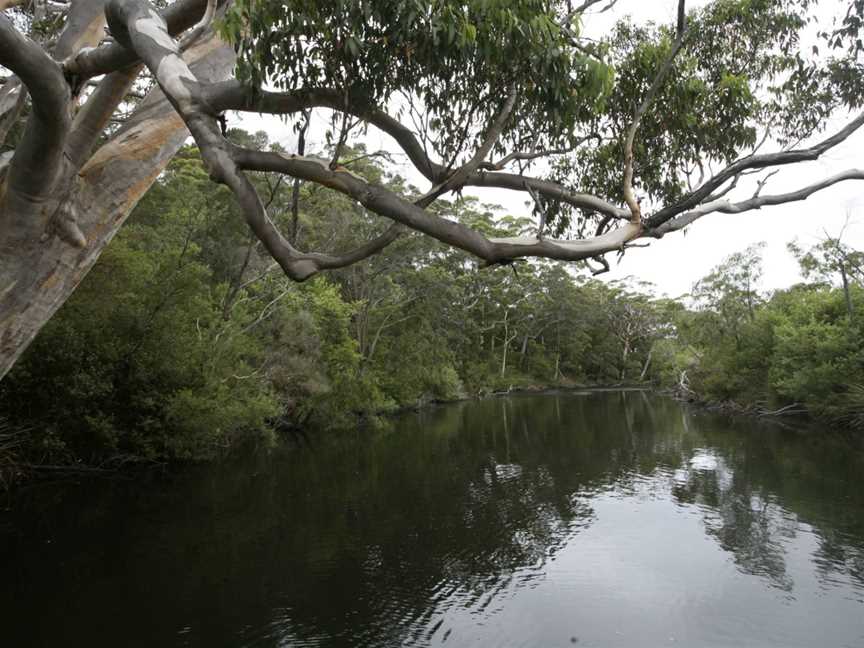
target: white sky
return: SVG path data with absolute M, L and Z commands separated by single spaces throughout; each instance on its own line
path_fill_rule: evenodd
M 695 281 L 706 274 L 726 256 L 759 241 L 765 241 L 763 288 L 768 290 L 788 286 L 800 280 L 797 264 L 786 249 L 786 243 L 797 238 L 805 247 L 816 243 L 827 232 L 837 236 L 849 214 L 850 222 L 844 233 L 844 241 L 860 249 L 864 247 L 864 182 L 849 181 L 812 195 L 807 201 L 778 206 L 736 215 L 714 214 L 702 218 L 684 232 L 672 234 L 659 241 L 651 241 L 650 248 L 629 250 L 621 262 L 616 265 L 615 255 L 608 255 L 612 271 L 600 277 L 606 280 L 621 279 L 630 276 L 655 284 L 659 292 L 675 297 L 688 292 Z M 784 193 L 856 166 L 864 148 L 864 132 L 859 131 L 842 144 L 824 155 L 819 161 L 785 169 L 771 179 L 762 194 Z M 630 14 L 637 23 L 650 20 L 673 23 L 678 0 L 620 0 L 613 11 L 588 16 L 585 21 L 585 35 L 590 36 L 600 34 L 621 17 Z M 295 137 L 289 128 L 277 119 L 248 115 L 232 119 L 236 125 L 251 131 L 262 129 L 268 131 L 271 140 L 280 142 L 289 150 L 296 150 Z M 504 190 L 466 189 L 465 194 L 475 195 L 485 202 L 502 205 L 511 214 L 530 214 L 524 193 Z M 385 135 L 371 129 L 365 143 L 370 150 L 384 149 L 397 153 L 400 149 Z M 425 189 L 428 184 L 404 157 L 397 156 L 401 173 L 417 186 Z M 311 141 L 307 150 L 321 149 L 325 120 L 320 116 L 313 125 Z M 752 195 L 754 185 L 743 183 L 731 198 L 745 199 Z M 833 132 L 845 122 L 841 117 L 828 132 Z M 690 0 L 688 7 L 704 4 L 706 0 Z M 825 7 L 825 15 L 832 15 L 831 7 Z

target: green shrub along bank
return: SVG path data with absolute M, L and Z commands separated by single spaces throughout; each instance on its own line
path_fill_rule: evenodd
M 670 359 L 664 381 L 702 400 L 730 404 L 763 412 L 802 412 L 842 428 L 861 429 L 864 376 L 864 295 L 860 283 L 862 277 L 859 253 L 830 238 L 805 253 L 792 243 L 789 247 L 800 261 L 805 277 L 813 281 L 765 295 L 757 290 L 761 269 L 761 245 L 733 255 L 694 286 L 690 309 L 681 309 L 674 319 L 675 334 L 662 342 Z
M 299 285 L 285 278 L 248 230 L 229 193 L 211 184 L 193 147 L 178 155 L 74 294 L 49 323 L 0 386 L 0 412 L 5 430 L 27 430 L 26 434 L 6 432 L 7 446 L 30 463 L 99 463 L 124 460 L 205 460 L 243 443 L 271 444 L 281 428 L 344 428 L 388 410 L 504 389 L 537 386 L 642 382 L 673 386 L 705 399 L 780 407 L 797 403 L 813 415 L 856 428 L 864 420 L 859 273 L 857 253 L 831 240 L 809 251 L 792 248 L 812 282 L 766 296 L 758 293 L 759 249 L 734 255 L 680 300 L 653 298 L 647 286 L 583 278 L 575 267 L 540 261 L 479 270 L 473 258 L 416 234 L 407 234 L 369 261 Z M 255 180 L 278 227 L 301 249 L 346 250 L 374 237 L 381 227 L 362 208 L 325 188 L 301 184 L 295 187 L 262 173 Z M 433 207 L 440 215 L 465 222 L 490 234 L 510 236 L 533 231 L 534 220 L 501 215 L 496 208 L 465 198 Z M 352 171 L 412 198 L 419 193 L 388 167 L 358 149 Z M 267 147 L 266 135 L 233 131 L 232 137 Z

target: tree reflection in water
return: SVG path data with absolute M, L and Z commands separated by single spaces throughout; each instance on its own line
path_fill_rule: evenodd
M 666 546 L 638 546 L 638 524 L 670 522 L 669 534 L 697 515 L 706 537 L 730 557 L 738 573 L 759 579 L 791 601 L 807 593 L 799 581 L 813 573 L 821 586 L 860 600 L 864 589 L 864 496 L 855 486 L 864 464 L 860 452 L 816 436 L 684 410 L 675 402 L 637 391 L 512 397 L 441 407 L 398 418 L 387 429 L 317 437 L 309 446 L 143 479 L 43 487 L 19 494 L 13 511 L 0 520 L 0 607 L 12 624 L 3 630 L 11 645 L 123 646 L 436 645 L 448 639 L 458 645 L 472 637 L 488 644 L 505 645 L 519 632 L 538 640 L 545 632 L 568 642 L 576 626 L 592 629 L 589 613 L 604 604 L 599 588 L 583 578 L 602 578 L 602 559 L 623 554 L 644 567 L 652 554 L 674 556 L 676 537 L 665 537 Z M 653 604 L 661 594 L 646 582 L 632 584 L 631 595 Z M 682 568 L 675 578 L 693 576 L 692 593 L 707 596 L 698 569 Z M 681 626 L 696 639 L 705 638 L 696 617 Z M 616 629 L 597 621 L 594 630 L 612 644 Z M 548 609 L 560 605 L 567 611 L 547 622 Z M 708 544 L 695 555 L 714 560 Z M 635 557 L 624 537 L 646 554 Z

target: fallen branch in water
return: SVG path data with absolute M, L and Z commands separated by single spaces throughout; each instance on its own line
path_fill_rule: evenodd
M 72 464 L 68 465 L 52 465 L 30 464 L 18 464 L 18 468 L 25 471 L 36 472 L 66 473 L 71 474 L 105 474 L 118 472 L 117 469 L 102 468 L 82 465 L 80 466 Z
M 761 417 L 772 416 L 794 415 L 799 414 L 806 414 L 807 410 L 804 406 L 797 402 L 772 411 L 766 410 L 762 408 L 757 408 L 757 415 Z

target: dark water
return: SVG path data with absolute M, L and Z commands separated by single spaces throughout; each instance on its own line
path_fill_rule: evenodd
M 390 431 L 357 433 L 313 441 L 310 446 L 158 478 L 44 486 L 18 494 L 12 510 L 0 514 L 0 645 L 85 647 L 156 646 L 745 646 L 862 647 L 864 637 L 864 455 L 822 437 L 686 411 L 674 402 L 637 392 L 511 398 L 451 406 L 401 418 Z

